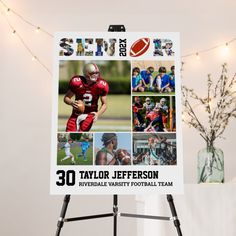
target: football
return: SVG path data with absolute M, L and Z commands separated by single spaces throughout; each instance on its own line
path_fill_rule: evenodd
M 142 38 L 138 40 L 133 43 L 130 50 L 130 56 L 133 57 L 137 57 L 143 55 L 148 49 L 150 45 L 150 39 L 148 38 Z
M 83 101 L 81 100 L 76 100 L 77 106 L 78 104 L 78 109 L 73 108 L 75 109 L 74 110 L 77 116 L 78 115 L 83 114 L 85 109 L 85 105 Z
M 130 165 L 131 161 L 130 155 L 126 150 L 122 149 L 118 149 L 116 152 L 116 155 L 118 159 L 121 163 L 123 165 Z

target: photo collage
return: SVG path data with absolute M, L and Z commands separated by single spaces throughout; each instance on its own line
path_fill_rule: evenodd
M 58 104 L 57 141 L 57 166 L 73 165 L 177 165 L 176 136 L 176 108 L 175 85 L 175 62 L 163 60 L 134 60 L 130 61 L 126 60 L 61 60 L 59 64 Z

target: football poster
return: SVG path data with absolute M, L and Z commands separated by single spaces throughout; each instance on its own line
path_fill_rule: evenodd
M 60 32 L 55 34 L 54 45 L 53 111 L 52 116 L 51 186 L 51 194 L 138 194 L 147 193 L 174 194 L 183 193 L 183 158 L 182 153 L 181 114 L 180 45 L 178 33 L 168 33 L 86 32 Z

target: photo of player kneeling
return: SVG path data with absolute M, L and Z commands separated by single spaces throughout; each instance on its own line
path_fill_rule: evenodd
M 95 161 L 95 165 L 130 165 L 131 163 L 130 149 L 131 147 L 131 137 L 130 133 L 96 133 L 95 136 L 95 155 L 94 153 Z
M 80 133 L 58 133 L 58 138 L 57 159 L 57 165 L 92 165 L 93 163 L 93 135 L 88 133 L 84 134 Z
M 141 93 L 144 95 L 158 95 L 162 94 L 175 95 L 175 66 L 173 61 L 132 61 L 132 95 L 138 95 Z

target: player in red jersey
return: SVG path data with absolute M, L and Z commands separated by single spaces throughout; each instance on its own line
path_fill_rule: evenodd
M 93 63 L 89 63 L 84 65 L 83 72 L 83 76 L 79 75 L 73 76 L 69 83 L 69 88 L 64 98 L 64 102 L 68 105 L 72 106 L 73 110 L 71 115 L 67 123 L 66 132 L 74 132 L 79 131 L 81 132 L 90 130 L 94 122 L 106 111 L 107 107 L 107 96 L 109 89 L 108 83 L 100 77 L 99 69 L 97 65 Z M 85 107 L 84 113 L 79 115 L 77 111 L 78 111 L 79 107 L 78 100 L 83 100 Z M 98 110 L 98 102 L 100 98 L 101 106 Z M 75 96 L 75 101 L 71 98 Z

